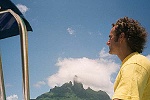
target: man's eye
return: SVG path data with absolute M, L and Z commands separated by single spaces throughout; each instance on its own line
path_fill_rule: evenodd
M 109 40 L 112 38 L 110 35 Z

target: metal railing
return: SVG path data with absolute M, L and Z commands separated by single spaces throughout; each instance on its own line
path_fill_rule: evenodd
M 28 62 L 28 41 L 27 30 L 25 25 L 24 22 L 20 16 L 10 9 L 3 11 L 0 12 L 0 14 L 7 13 L 13 14 L 12 15 L 15 19 L 17 22 L 19 30 L 20 36 L 21 51 L 22 65 L 22 73 L 23 89 L 23 97 L 24 95 L 23 99 L 26 100 L 30 100 L 29 82 L 29 77 Z M 2 68 L 2 64 L 1 55 L 0 56 L 0 100 L 6 100 L 5 88 L 4 83 L 3 72 Z

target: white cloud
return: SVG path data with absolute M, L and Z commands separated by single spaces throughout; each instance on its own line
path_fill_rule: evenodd
M 9 96 L 5 99 L 8 100 L 18 100 L 18 96 L 14 94 L 14 95 Z
M 145 56 L 150 60 L 150 55 Z
M 34 83 L 34 87 L 39 88 L 43 85 L 47 85 L 46 84 L 44 81 L 41 81 L 37 82 L 35 85 Z
M 71 35 L 75 34 L 75 31 L 71 28 L 67 28 L 67 32 Z
M 98 59 L 90 59 L 85 57 L 81 58 L 69 58 L 59 59 L 56 65 L 57 67 L 58 65 L 59 69 L 57 73 L 51 76 L 49 76 L 48 81 L 48 85 L 52 88 L 55 86 L 60 86 L 66 82 L 73 81 L 75 75 L 78 76 L 78 81 L 82 82 L 85 89 L 86 88 L 90 87 L 95 90 L 101 90 L 106 91 L 111 97 L 113 93 L 113 84 L 111 80 L 112 80 L 112 74 L 116 73 L 119 67 L 119 65 L 112 60 L 109 59 L 112 59 L 112 56 L 108 55 L 109 54 L 105 52 L 103 48 L 100 53 L 100 58 Z
M 30 9 L 28 8 L 27 7 L 27 6 L 20 4 L 18 4 L 16 5 L 19 10 L 24 14 Z
M 101 59 L 102 58 L 111 59 L 112 58 L 112 54 L 111 56 L 107 51 L 106 53 L 105 48 L 103 48 L 99 54 Z

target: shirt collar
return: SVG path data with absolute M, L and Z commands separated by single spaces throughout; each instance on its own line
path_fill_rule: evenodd
M 136 54 L 140 54 L 138 52 L 134 52 L 130 54 L 122 61 L 122 65 L 131 57 Z

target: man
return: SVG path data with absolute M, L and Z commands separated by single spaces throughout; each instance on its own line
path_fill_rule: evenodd
M 110 50 L 109 53 L 117 55 L 122 62 L 122 64 L 119 72 L 117 76 L 116 80 L 114 84 L 114 94 L 112 98 L 114 100 L 150 100 L 150 60 L 149 60 L 144 56 L 140 54 L 143 50 L 146 42 L 147 33 L 145 29 L 141 26 L 139 22 L 133 19 L 126 17 L 120 19 L 114 24 L 112 24 L 112 28 L 110 32 L 109 39 L 107 43 L 107 46 L 108 44 Z

